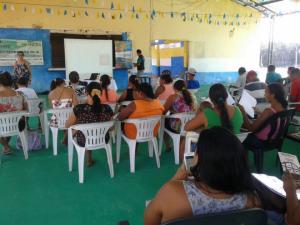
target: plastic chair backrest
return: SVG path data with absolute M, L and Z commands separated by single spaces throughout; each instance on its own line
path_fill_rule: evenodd
M 175 220 L 170 222 L 165 223 L 162 225 L 199 225 L 197 224 L 206 225 L 267 225 L 267 216 L 264 210 L 260 209 L 245 209 L 241 210 L 227 212 L 219 213 L 204 215 L 195 216 L 187 218 Z
M 43 102 L 43 100 L 38 98 L 31 98 L 26 100 L 28 108 L 28 113 L 31 115 L 37 115 L 41 113 L 41 105 Z
M 173 114 L 169 116 L 166 116 L 166 118 L 173 118 L 180 119 L 181 125 L 181 129 L 180 134 L 182 134 L 182 135 L 186 133 L 184 129 L 186 123 L 195 117 L 196 113 L 194 112 L 190 112 L 188 113 L 179 113 Z
M 122 121 L 126 123 L 134 124 L 137 130 L 136 140 L 148 140 L 154 138 L 154 130 L 156 125 L 160 122 L 161 118 L 161 116 L 155 116 L 151 117 L 134 119 L 129 119 Z
M 289 125 L 295 113 L 295 109 L 289 109 L 274 114 L 265 121 L 258 129 L 255 133 L 257 133 L 269 126 L 270 126 L 270 131 L 268 135 L 268 141 L 270 144 L 281 145 L 285 135 L 287 134 Z M 279 124 L 279 128 L 278 125 L 278 120 L 280 121 Z M 278 128 L 278 133 L 277 131 Z
M 12 136 L 17 134 L 20 132 L 19 127 L 19 123 L 20 119 L 27 113 L 24 111 L 20 111 L 18 112 L 10 112 L 0 113 L 0 136 L 3 137 L 7 137 L 11 135 Z
M 80 131 L 84 134 L 85 138 L 85 148 L 89 149 L 91 148 L 95 148 L 100 146 L 104 146 L 106 144 L 105 139 L 106 134 L 109 130 L 114 124 L 114 121 L 107 121 L 109 122 L 94 123 L 80 124 L 72 126 L 71 125 L 71 129 L 75 130 Z
M 73 111 L 73 108 L 63 108 L 61 109 L 49 109 L 47 113 L 50 114 L 54 115 L 56 117 L 57 123 L 57 127 L 60 128 L 64 128 L 65 126 L 65 124 L 69 117 Z

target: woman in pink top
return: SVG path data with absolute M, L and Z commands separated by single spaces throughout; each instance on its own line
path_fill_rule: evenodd
M 167 100 L 169 96 L 173 95 L 175 93 L 173 87 L 173 80 L 171 76 L 171 72 L 167 70 L 163 71 L 161 76 L 160 77 L 160 84 L 155 93 L 155 97 L 160 99 L 161 100 Z
M 102 92 L 100 99 L 102 104 L 116 103 L 118 101 L 119 97 L 116 92 L 117 91 L 108 88 L 108 85 L 109 87 L 111 81 L 109 76 L 105 74 L 101 76 L 100 81 Z
M 280 83 L 272 83 L 266 88 L 265 93 L 265 98 L 271 105 L 270 107 L 265 109 L 252 124 L 249 119 L 243 107 L 239 106 L 241 111 L 243 115 L 244 123 L 244 127 L 253 133 L 249 135 L 243 143 L 246 149 L 250 149 L 254 152 L 256 168 L 258 172 L 262 172 L 262 162 L 257 162 L 257 160 L 262 160 L 261 153 L 262 155 L 262 149 L 264 145 L 264 142 L 268 140 L 268 137 L 271 130 L 271 125 L 266 126 L 263 130 L 257 132 L 263 123 L 274 114 L 286 110 L 289 103 L 286 101 L 285 94 L 283 87 Z M 277 124 L 277 128 L 274 134 L 270 139 L 274 139 L 277 135 L 280 124 L 280 119 L 278 119 Z

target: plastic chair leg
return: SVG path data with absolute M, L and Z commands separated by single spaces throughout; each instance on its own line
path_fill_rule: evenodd
M 20 138 L 24 154 L 25 160 L 29 159 L 28 158 L 28 143 L 27 139 L 28 140 L 27 138 L 26 131 L 22 131 L 24 132 L 21 132 L 19 136 L 20 136 Z
M 117 138 L 116 143 L 117 141 L 116 146 L 116 161 L 118 164 L 120 160 L 120 156 L 121 140 L 121 122 L 117 121 L 117 135 L 116 140 Z
M 130 172 L 133 173 L 135 172 L 135 155 L 136 145 L 136 141 L 129 141 L 128 143 L 129 147 L 129 151 L 130 165 Z
M 114 170 L 112 156 L 112 152 L 111 145 L 109 144 L 107 144 L 106 147 L 107 160 L 109 168 L 111 178 L 115 177 L 114 176 Z
M 78 147 L 77 149 L 78 159 L 78 167 L 79 179 L 79 183 L 83 183 L 84 179 L 84 164 L 85 152 L 85 148 Z
M 47 118 L 47 114 L 48 113 L 44 112 L 44 124 L 45 140 L 46 147 L 48 150 L 49 146 L 49 126 Z
M 53 138 L 53 155 L 56 156 L 57 154 L 57 149 L 58 141 L 57 143 L 58 135 L 58 128 L 54 127 L 49 128 L 51 129 Z
M 180 141 L 180 137 L 179 135 L 177 136 L 177 135 L 172 138 L 173 140 L 173 146 L 174 152 L 175 164 L 177 164 L 178 166 L 179 162 L 179 149 Z
M 154 152 L 156 159 L 157 167 L 160 168 L 160 160 L 159 156 L 158 147 L 157 139 L 155 137 L 151 142 L 153 143 L 154 151 Z
M 112 140 L 113 143 L 116 143 L 116 134 L 115 130 L 111 130 L 113 131 L 110 131 L 110 136 Z
M 153 148 L 154 146 L 151 140 L 150 142 L 149 140 L 148 145 L 148 149 L 149 157 L 152 158 L 153 156 Z
M 69 170 L 71 173 L 73 166 L 72 168 L 73 164 L 73 155 L 74 149 L 72 139 L 72 130 L 70 129 L 68 129 L 68 158 Z
M 165 118 L 162 118 L 161 121 L 161 123 L 159 135 L 159 155 L 161 155 L 162 151 L 163 144 L 164 140 L 164 136 L 165 122 Z

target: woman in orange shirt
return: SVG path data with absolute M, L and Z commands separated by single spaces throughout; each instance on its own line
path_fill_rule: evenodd
M 116 92 L 117 91 L 108 88 L 108 87 L 110 84 L 111 83 L 110 78 L 107 74 L 101 76 L 100 81 L 102 91 L 102 95 L 101 95 L 100 99 L 103 104 L 116 103 L 118 101 L 119 97 Z
M 139 85 L 138 89 L 135 89 L 133 93 L 134 97 L 135 100 L 128 105 L 128 106 L 121 110 L 121 111 L 118 117 L 119 120 L 124 120 L 128 118 L 141 118 L 162 115 L 164 111 L 164 107 L 163 106 L 157 98 L 156 100 L 151 85 L 147 83 L 143 83 Z M 133 139 L 137 138 L 136 137 L 136 133 L 137 133 L 135 125 L 131 124 L 125 124 L 124 129 L 125 134 L 128 138 Z M 157 135 L 159 126 L 158 124 L 155 128 L 155 135 Z

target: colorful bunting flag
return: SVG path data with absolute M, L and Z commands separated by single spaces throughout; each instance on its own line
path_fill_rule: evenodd
M 111 3 L 111 7 L 110 7 L 112 11 L 114 9 L 114 5 L 112 1 Z
M 85 16 L 89 16 L 89 15 L 87 11 L 85 11 Z
M 65 17 L 68 13 L 66 9 L 65 8 L 64 12 Z
M 85 4 L 88 5 L 89 4 L 89 0 L 85 0 Z
M 3 6 L 3 11 L 6 11 L 7 9 L 7 5 L 5 3 Z

